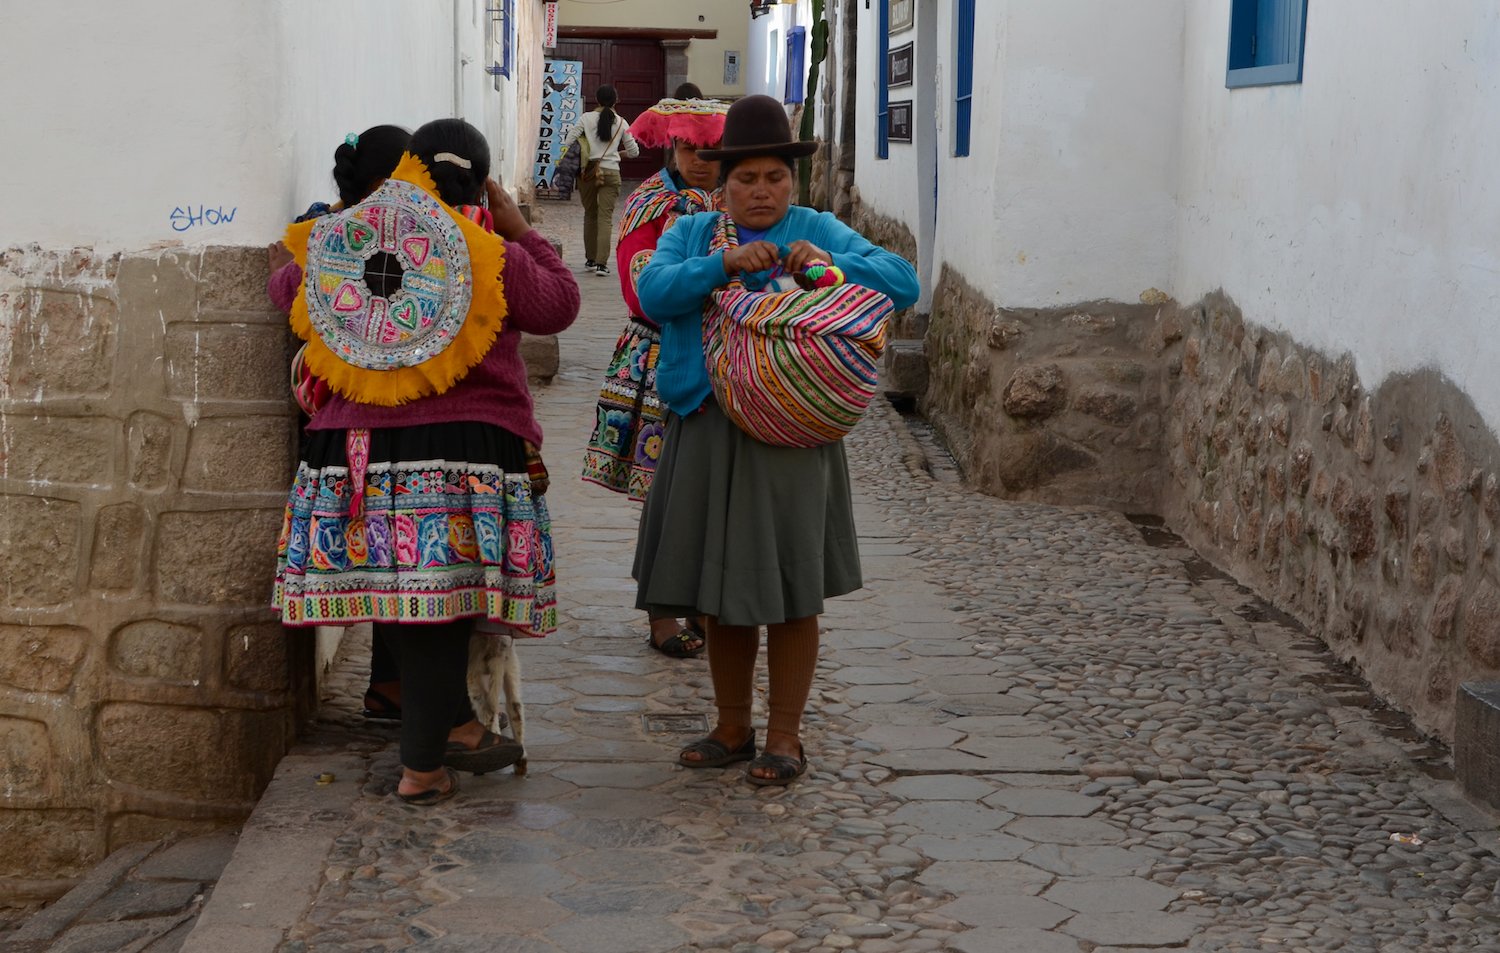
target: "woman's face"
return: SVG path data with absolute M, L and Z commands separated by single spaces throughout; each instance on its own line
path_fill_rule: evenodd
M 698 147 L 678 139 L 674 143 L 674 158 L 679 175 L 690 187 L 711 190 L 716 187 L 721 163 L 715 161 L 711 162 L 697 158 Z
M 789 209 L 793 184 L 791 171 L 785 161 L 776 157 L 755 157 L 741 162 L 732 169 L 725 186 L 725 198 L 731 218 L 738 225 L 758 231 L 769 228 L 781 221 Z

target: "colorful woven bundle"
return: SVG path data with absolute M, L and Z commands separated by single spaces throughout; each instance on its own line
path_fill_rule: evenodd
M 815 261 L 804 266 L 801 273 L 806 282 L 798 282 L 806 288 L 810 289 L 837 287 L 842 285 L 847 281 L 844 273 L 837 266 L 819 261 Z
M 840 439 L 854 427 L 875 394 L 887 320 L 895 307 L 889 296 L 851 283 L 809 291 L 750 291 L 737 281 L 714 293 L 705 307 L 704 342 L 711 384 L 721 409 L 739 428 L 760 441 L 778 446 L 812 447 Z M 713 243 L 721 248 L 734 240 L 725 214 Z
M 631 134 L 640 144 L 649 148 L 671 148 L 675 139 L 699 147 L 712 146 L 721 140 L 729 103 L 712 100 L 682 100 L 666 98 L 644 111 L 630 125 Z

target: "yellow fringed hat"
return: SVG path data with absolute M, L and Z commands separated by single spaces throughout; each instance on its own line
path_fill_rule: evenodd
M 359 403 L 392 406 L 448 390 L 484 358 L 502 328 L 507 312 L 502 280 L 504 242 L 443 203 L 424 163 L 407 153 L 385 184 L 360 204 L 288 228 L 284 241 L 303 271 L 303 281 L 289 317 L 294 332 L 308 343 L 305 359 L 308 369 L 340 394 Z

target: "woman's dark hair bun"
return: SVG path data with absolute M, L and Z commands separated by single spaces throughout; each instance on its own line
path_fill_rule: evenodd
M 376 181 L 386 178 L 393 172 L 407 148 L 411 135 L 406 129 L 392 125 L 379 125 L 366 130 L 357 136 L 357 144 L 346 140 L 335 149 L 333 176 L 342 203 L 347 207 L 355 204 L 367 197 Z
M 703 99 L 703 94 L 701 90 L 697 85 L 690 82 L 685 82 L 676 87 L 672 97 L 680 100 L 697 99 Z
M 487 140 L 478 129 L 461 119 L 442 119 L 425 124 L 412 135 L 408 150 L 425 164 L 437 187 L 439 198 L 451 206 L 476 203 L 490 170 L 490 158 Z M 437 161 L 436 156 L 445 152 L 470 163 L 468 168 L 451 161 Z

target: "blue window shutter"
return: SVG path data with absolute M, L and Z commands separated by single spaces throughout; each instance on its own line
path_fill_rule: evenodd
M 794 26 L 788 32 L 786 43 L 787 47 L 786 58 L 787 71 L 786 77 L 784 103 L 802 103 L 805 98 L 805 48 L 806 28 L 802 26 Z
M 1231 88 L 1301 82 L 1305 44 L 1306 0 L 1232 0 L 1230 38 L 1227 62 L 1226 86 Z
M 889 22 L 889 0 L 877 0 L 878 11 L 878 53 L 877 57 L 878 69 L 877 83 L 878 89 L 878 106 L 876 135 L 877 149 L 877 157 L 883 159 L 888 158 L 889 152 L 887 121 L 889 97 L 888 84 Z
M 954 156 L 969 156 L 970 150 L 972 115 L 976 0 L 957 0 L 957 73 L 955 85 L 956 115 Z

